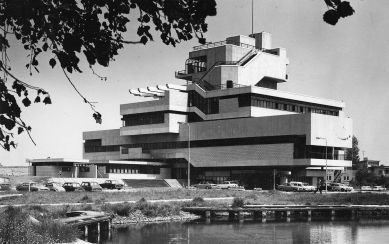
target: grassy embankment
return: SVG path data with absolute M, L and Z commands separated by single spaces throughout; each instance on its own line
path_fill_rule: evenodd
M 215 190 L 192 190 L 164 188 L 166 189 L 152 189 L 129 192 L 117 191 L 119 192 L 67 193 L 45 192 L 23 193 L 22 197 L 0 200 L 0 205 L 28 204 L 19 208 L 23 215 L 19 219 L 14 217 L 10 218 L 7 214 L 8 208 L 0 208 L 0 233 L 14 233 L 8 237 L 17 236 L 22 236 L 28 233 L 24 230 L 35 231 L 34 226 L 23 220 L 27 214 L 38 219 L 43 223 L 49 223 L 48 225 L 54 226 L 53 219 L 64 217 L 66 212 L 77 210 L 88 210 L 103 211 L 115 214 L 129 223 L 135 218 L 137 219 L 142 218 L 147 219 L 165 217 L 167 221 L 171 216 L 182 216 L 181 207 L 196 206 L 229 207 L 232 203 L 239 208 L 243 204 L 249 204 L 284 205 L 288 204 L 297 205 L 343 205 L 354 204 L 367 205 L 371 204 L 378 205 L 389 205 L 389 195 L 385 194 L 363 193 L 318 194 L 308 193 L 297 193 L 297 194 L 274 191 L 267 192 L 245 191 Z M 37 232 L 32 235 L 49 240 L 54 239 L 58 240 L 61 235 L 58 230 L 63 228 L 52 228 L 48 233 Z M 146 200 L 170 200 L 172 199 L 194 199 L 187 202 L 151 203 Z M 234 200 L 214 201 L 204 201 L 203 198 L 218 198 L 221 197 L 234 197 Z M 68 233 L 68 236 L 78 236 L 77 230 L 63 229 L 63 233 Z M 48 204 L 63 203 L 63 205 L 53 206 L 41 205 L 39 204 Z M 115 201 L 123 201 L 123 203 L 113 204 L 108 204 Z M 68 205 L 71 203 L 82 203 L 79 205 Z M 134 203 L 129 203 L 126 201 L 137 201 Z M 56 233 L 53 237 L 51 233 Z M 28 243 L 34 243 L 32 240 Z
M 107 202 L 128 201 L 138 201 L 143 198 L 147 200 L 193 199 L 198 197 L 203 198 L 212 198 L 235 197 L 243 198 L 246 204 L 275 204 L 280 205 L 284 204 L 303 205 L 331 205 L 358 204 L 362 205 L 366 204 L 389 205 L 389 194 L 361 193 L 341 193 L 331 194 L 295 193 L 297 194 L 274 191 L 265 192 L 255 191 L 243 191 L 221 190 L 193 190 L 166 188 L 161 189 L 148 189 L 125 192 L 121 191 L 105 192 L 87 192 L 83 193 L 79 192 L 43 192 L 23 193 L 23 196 L 16 198 L 0 200 L 0 205 L 31 204 L 84 203 L 88 203 L 103 204 Z M 209 204 L 220 204 L 225 205 L 226 203 L 221 203 L 216 201 Z M 229 201 L 227 204 L 232 204 Z

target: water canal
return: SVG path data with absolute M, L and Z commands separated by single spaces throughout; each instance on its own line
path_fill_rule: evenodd
M 199 220 L 188 222 L 178 222 L 130 225 L 113 228 L 109 236 L 105 232 L 98 238 L 91 236 L 89 241 L 97 243 L 111 244 L 138 243 L 150 244 L 155 243 L 162 244 L 183 243 L 200 244 L 212 243 L 210 244 L 255 243 L 329 243 L 340 243 L 344 244 L 351 243 L 371 244 L 389 243 L 389 219 L 384 219 L 332 220 L 328 219 L 313 220 L 309 222 L 302 219 L 292 220 L 288 222 L 284 220 L 268 220 L 264 223 L 260 220 L 254 220 L 241 222 L 237 221 L 228 221 L 228 219 L 217 219 L 208 224 L 205 220 Z

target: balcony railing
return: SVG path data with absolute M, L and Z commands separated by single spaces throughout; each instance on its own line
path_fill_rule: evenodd
M 189 75 L 188 74 L 186 70 L 181 70 L 183 71 L 177 71 L 175 72 L 175 76 L 185 75 Z
M 217 85 L 212 85 L 204 80 L 195 79 L 192 81 L 187 81 L 187 84 L 196 84 L 202 88 L 206 91 L 218 90 L 222 90 L 231 88 L 235 88 L 248 87 L 248 85 L 244 85 L 236 83 L 225 84 Z
M 203 45 L 193 47 L 193 50 L 196 51 L 211 48 L 228 45 L 228 44 L 242 47 L 246 48 L 255 49 L 255 46 L 254 46 L 247 44 L 233 41 L 229 40 L 223 40 L 225 41 L 221 41 L 210 43 Z
M 327 153 L 327 159 L 330 160 L 348 160 L 346 156 L 342 154 L 343 155 L 337 154 L 332 155 L 331 153 Z M 324 153 L 316 153 L 310 152 L 312 153 L 308 153 L 307 158 L 320 159 L 326 159 L 326 154 Z

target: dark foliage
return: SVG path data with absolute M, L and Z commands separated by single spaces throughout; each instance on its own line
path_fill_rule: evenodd
M 345 1 L 337 0 L 324 0 L 329 9 L 323 16 L 323 20 L 327 23 L 331 25 L 336 25 L 338 21 L 341 17 L 344 18 L 353 15 L 355 11 L 354 10 L 351 6 L 349 2 Z
M 2 31 L 0 35 L 0 49 L 2 53 L 2 60 L 0 60 L 0 69 L 3 74 L 0 80 L 0 144 L 7 152 L 12 147 L 16 148 L 17 144 L 13 140 L 13 130 L 16 126 L 19 134 L 25 131 L 30 135 L 31 128 L 21 120 L 21 109 L 12 92 L 23 98 L 22 102 L 25 107 L 31 106 L 31 101 L 28 97 L 28 89 L 37 90 L 37 96 L 33 103 L 51 104 L 52 102 L 48 92 L 41 88 L 28 85 L 11 74 L 11 68 L 8 63 L 7 49 L 13 48 L 8 40 L 8 35 L 14 35 L 29 53 L 26 66 L 32 76 L 33 71 L 39 72 L 39 55 L 44 52 L 52 53 L 52 58 L 45 62 L 53 68 L 59 65 L 69 81 L 73 85 L 66 73 L 80 72 L 79 63 L 81 59 L 85 58 L 91 67 L 96 64 L 107 67 L 125 44 L 145 43 L 155 40 L 150 32 L 152 26 L 159 35 L 163 43 L 174 46 L 182 41 L 186 41 L 196 37 L 200 43 L 206 43 L 203 35 L 207 30 L 206 17 L 216 15 L 216 0 L 194 0 L 190 1 L 168 0 L 163 1 L 159 0 L 83 0 L 79 1 L 71 0 L 6 0 L 0 2 L 0 27 Z M 138 15 L 137 22 L 133 24 L 138 26 L 139 41 L 124 41 L 122 34 L 126 32 L 130 14 Z M 98 124 L 102 122 L 101 114 L 95 110 L 93 105 L 74 87 L 86 103 L 90 105 L 94 112 L 93 117 Z M 12 87 L 7 87 L 8 79 L 14 80 Z
M 75 241 L 79 234 L 77 227 L 65 225 L 61 224 L 61 223 L 50 218 L 45 218 L 39 223 L 34 223 L 28 220 L 30 217 L 19 208 L 9 207 L 0 213 L 0 243 L 7 244 L 21 244 L 28 243 L 32 244 L 45 243 L 69 243 Z

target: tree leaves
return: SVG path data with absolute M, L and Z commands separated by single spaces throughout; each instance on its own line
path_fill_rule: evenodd
M 323 16 L 323 20 L 327 23 L 332 25 L 336 25 L 336 24 L 338 21 L 340 17 L 339 13 L 335 10 L 331 9 L 331 10 L 326 11 L 324 15 Z
M 0 125 L 4 125 L 7 130 L 12 130 L 15 126 L 15 121 L 11 120 L 12 119 L 7 118 L 3 115 L 0 115 Z
M 341 17 L 343 18 L 353 15 L 354 11 L 355 12 L 353 8 L 351 7 L 350 3 L 345 1 L 346 2 L 341 2 L 338 6 L 338 10 Z
M 46 96 L 43 101 L 43 102 L 45 105 L 50 104 L 52 104 L 50 96 Z
M 56 60 L 53 58 L 52 57 L 49 61 L 49 62 L 50 65 L 53 69 L 56 64 Z
M 326 11 L 324 15 L 323 16 L 323 20 L 327 23 L 331 25 L 336 25 L 341 16 L 343 18 L 353 15 L 354 11 L 349 2 L 345 1 L 343 2 L 339 0 L 324 0 L 328 7 L 333 8 L 327 11 Z
M 97 123 L 101 124 L 102 122 L 102 117 L 100 113 L 99 112 L 95 112 L 93 115 L 94 120 L 95 118 L 96 123 Z
M 24 49 L 30 51 L 26 66 L 32 76 L 33 67 L 39 73 L 38 66 L 43 64 L 47 65 L 47 61 L 42 62 L 39 58 L 42 52 L 51 52 L 55 57 L 49 59 L 48 63 L 53 69 L 58 63 L 65 73 L 82 72 L 79 67 L 80 55 L 84 56 L 91 66 L 97 64 L 107 67 L 123 47 L 123 43 L 141 43 L 146 44 L 154 39 L 150 31 L 152 27 L 159 34 L 164 44 L 175 46 L 178 42 L 190 40 L 194 37 L 198 38 L 201 43 L 206 43 L 203 35 L 207 30 L 206 17 L 216 14 L 216 0 L 193 0 L 189 1 L 171 0 L 103 0 L 61 1 L 41 1 L 12 0 L 0 5 L 0 26 L 4 30 L 11 30 Z M 22 102 L 25 107 L 32 106 L 26 89 L 35 89 L 38 93 L 33 103 L 38 103 L 51 104 L 51 97 L 43 89 L 31 86 L 11 76 L 15 79 L 9 91 L 5 85 L 5 81 L 0 80 L 0 108 L 1 114 L 0 145 L 7 150 L 16 145 L 11 139 L 12 134 L 9 130 L 15 127 L 15 123 L 19 124 L 18 135 L 24 131 L 28 133 L 31 129 L 21 119 L 21 110 L 15 98 L 10 92 L 15 92 L 20 97 L 24 95 Z M 139 16 L 137 32 L 139 39 L 131 42 L 123 40 L 123 33 L 127 31 L 128 15 L 130 11 L 137 8 L 133 13 Z M 0 34 L 0 51 L 11 47 L 5 35 Z M 93 117 L 97 123 L 102 123 L 102 115 L 94 110 Z M 11 68 L 9 66 L 5 67 L 0 63 L 3 70 Z
M 28 97 L 25 97 L 22 101 L 22 102 L 24 105 L 26 107 L 30 106 L 31 102 Z

